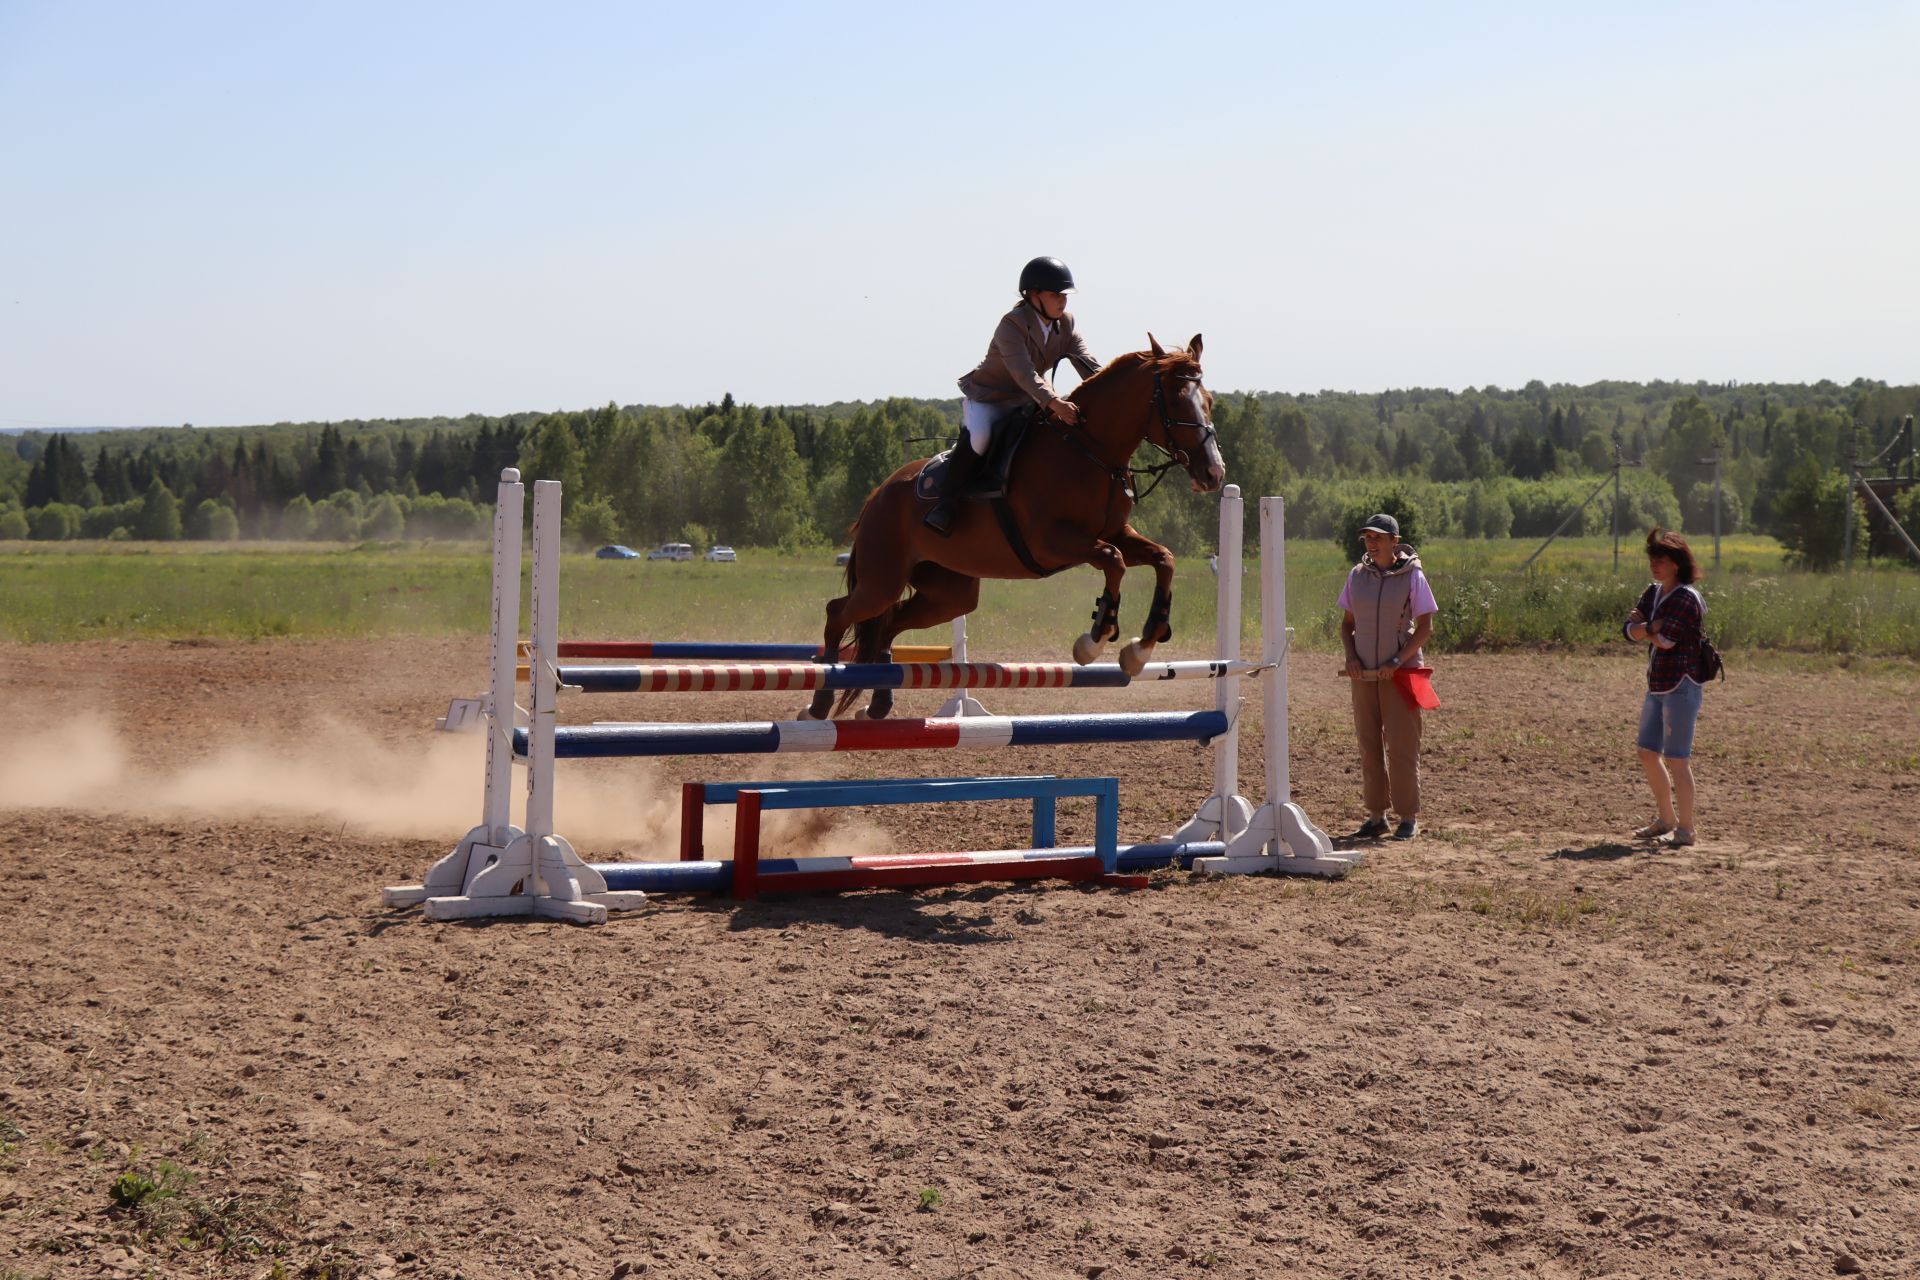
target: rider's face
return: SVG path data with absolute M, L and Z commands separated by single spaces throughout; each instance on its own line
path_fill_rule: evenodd
M 1067 305 L 1067 297 L 1066 293 L 1036 290 L 1031 292 L 1033 303 L 1049 321 L 1057 321 L 1064 315 Z

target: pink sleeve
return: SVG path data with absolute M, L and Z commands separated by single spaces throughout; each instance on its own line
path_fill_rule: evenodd
M 1437 613 L 1438 606 L 1430 585 L 1424 573 L 1417 570 L 1410 594 L 1410 607 L 1413 617 L 1417 618 L 1424 615 Z
M 1337 607 L 1344 611 L 1350 610 L 1350 592 L 1352 577 L 1351 572 L 1343 582 L 1343 586 L 1337 601 Z

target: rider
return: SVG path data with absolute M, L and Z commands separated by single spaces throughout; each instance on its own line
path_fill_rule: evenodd
M 984 359 L 958 381 L 963 394 L 962 432 L 950 454 L 941 481 L 938 502 L 924 522 L 942 536 L 950 534 L 956 501 L 988 449 L 994 425 L 1029 398 L 1065 424 L 1077 423 L 1078 407 L 1055 393 L 1048 378 L 1061 359 L 1069 360 L 1084 379 L 1101 367 L 1075 329 L 1074 317 L 1066 311 L 1067 294 L 1076 288 L 1070 269 L 1056 257 L 1037 257 L 1025 265 L 1017 284 L 1022 300 L 1000 320 Z

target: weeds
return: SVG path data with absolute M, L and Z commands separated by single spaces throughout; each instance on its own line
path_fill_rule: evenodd
M 161 1160 L 148 1173 L 130 1169 L 119 1174 L 110 1185 L 109 1195 L 116 1208 L 131 1211 L 146 1206 L 158 1206 L 181 1195 L 194 1181 L 194 1175 L 171 1161 Z
M 1883 1121 L 1896 1121 L 1902 1113 L 1899 1104 L 1889 1095 L 1876 1089 L 1864 1089 L 1857 1092 L 1850 1101 L 1849 1108 L 1853 1114 Z
M 1575 925 L 1585 918 L 1602 910 L 1602 903 L 1585 893 L 1555 894 L 1480 885 L 1469 894 L 1465 909 L 1499 923 L 1531 928 L 1562 928 Z
M 243 1195 L 205 1196 L 191 1194 L 197 1176 L 171 1160 L 158 1160 L 148 1167 L 126 1168 L 107 1186 L 113 1214 L 127 1222 L 154 1250 L 174 1249 L 188 1253 L 209 1253 L 222 1258 L 233 1255 L 255 1257 L 282 1252 L 282 1242 L 298 1235 L 297 1192 L 290 1189 L 270 1198 Z M 317 1274 L 310 1265 L 294 1275 L 304 1278 L 316 1275 L 348 1275 L 331 1262 Z

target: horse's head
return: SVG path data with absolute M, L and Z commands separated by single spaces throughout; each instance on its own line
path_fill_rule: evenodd
M 1150 332 L 1151 366 L 1155 378 L 1154 407 L 1148 423 L 1148 439 L 1164 448 L 1189 474 L 1193 492 L 1211 492 L 1221 488 L 1226 471 L 1211 418 L 1212 395 L 1203 385 L 1200 360 L 1203 344 L 1202 335 L 1195 334 L 1186 350 L 1166 351 Z

